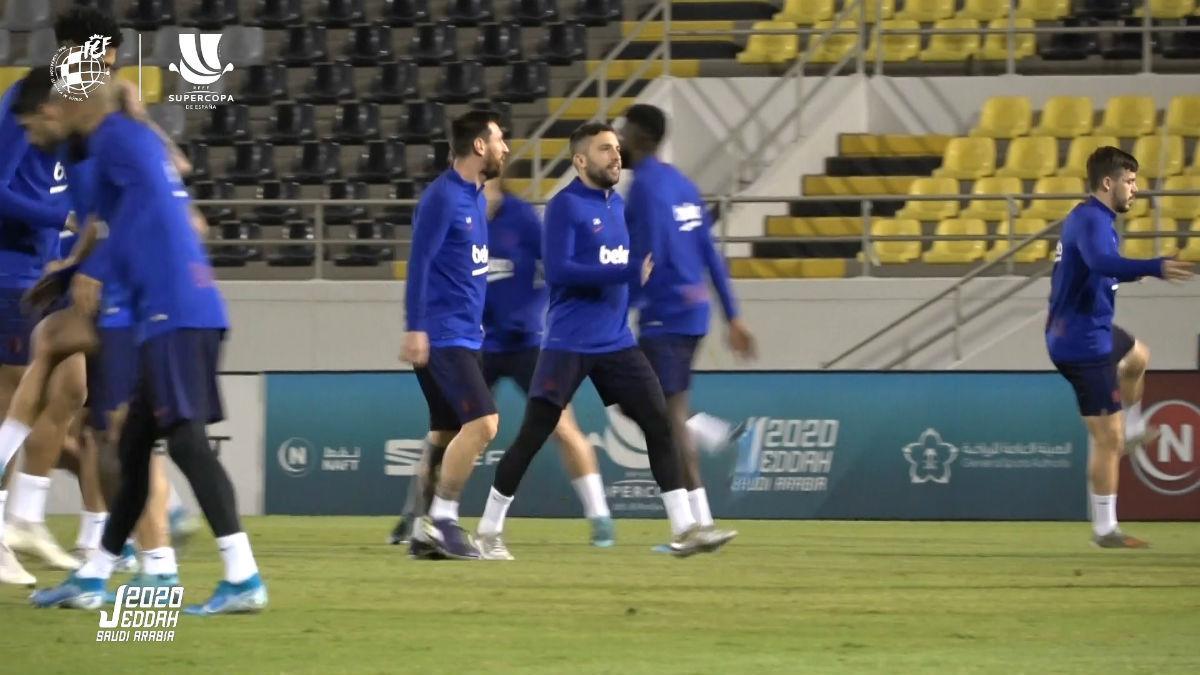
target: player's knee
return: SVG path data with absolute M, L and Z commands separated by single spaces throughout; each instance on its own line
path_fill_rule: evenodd
M 490 443 L 494 439 L 498 432 L 499 428 L 499 418 L 498 414 L 491 414 L 476 419 L 464 425 L 464 431 L 470 433 L 477 439 L 486 443 Z
M 1122 377 L 1137 377 L 1144 373 L 1148 367 L 1150 356 L 1148 347 L 1142 341 L 1135 341 L 1133 346 L 1129 353 L 1121 360 L 1119 366 Z
M 427 440 L 432 446 L 437 447 L 444 448 L 449 445 L 458 432 L 457 430 L 432 430 L 427 435 Z

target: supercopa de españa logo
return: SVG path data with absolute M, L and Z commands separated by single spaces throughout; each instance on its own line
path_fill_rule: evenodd
M 75 101 L 83 101 L 96 89 L 109 81 L 111 75 L 109 67 L 104 59 L 112 38 L 97 34 L 88 39 L 83 45 L 63 46 L 55 53 L 50 62 L 51 80 L 56 89 L 62 96 Z
M 182 605 L 184 588 L 180 586 L 146 587 L 123 585 L 117 589 L 113 611 L 100 610 L 99 629 L 96 636 L 96 642 L 173 642 L 180 609 Z

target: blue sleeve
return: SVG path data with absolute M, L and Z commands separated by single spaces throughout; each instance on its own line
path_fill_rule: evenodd
M 706 263 L 714 286 L 719 298 L 727 321 L 732 320 L 738 316 L 738 309 L 736 301 L 733 295 L 728 273 L 724 259 L 716 249 L 715 243 L 712 237 L 712 222 L 709 212 L 705 208 L 704 213 L 704 225 L 706 238 L 703 250 Z
M 30 149 L 24 130 L 11 112 L 11 100 L 16 89 L 15 85 L 3 101 L 3 108 L 0 112 L 0 161 L 0 218 L 18 221 L 39 229 L 62 230 L 68 215 L 68 210 L 19 193 L 9 187 L 21 162 Z
M 656 220 L 651 214 L 655 204 L 648 191 L 644 189 L 645 181 L 635 182 L 626 199 L 625 218 L 630 237 L 631 247 L 631 260 L 636 262 L 639 268 L 648 253 L 656 263 L 662 259 L 665 248 L 665 238 L 660 230 L 654 227 Z M 635 307 L 641 301 L 642 286 L 640 274 L 629 279 L 630 304 Z
M 431 194 L 428 199 L 419 204 L 414 219 L 414 225 L 408 265 L 405 293 L 405 311 L 406 331 L 423 331 L 424 317 L 428 279 L 433 257 L 440 248 L 448 233 L 453 213 L 447 207 L 446 200 L 441 194 Z
M 1143 260 L 1124 258 L 1119 253 L 1109 225 L 1089 217 L 1081 225 L 1076 244 L 1085 263 L 1092 272 L 1115 278 L 1123 282 L 1133 281 L 1146 276 L 1157 277 L 1161 276 L 1162 258 Z
M 545 216 L 546 228 L 544 236 L 542 256 L 547 282 L 552 285 L 601 287 L 628 282 L 631 269 L 638 269 L 627 265 L 607 265 L 599 263 L 581 263 L 573 261 L 575 221 L 567 198 L 553 200 L 548 204 Z
M 80 262 L 79 272 L 98 281 L 105 282 L 111 275 L 111 263 L 109 240 L 106 235 L 98 238 L 89 255 Z
M 93 210 L 94 179 L 92 161 L 68 163 L 64 159 L 60 159 L 66 167 L 69 187 L 68 191 L 72 208 L 75 213 L 77 223 L 82 227 Z

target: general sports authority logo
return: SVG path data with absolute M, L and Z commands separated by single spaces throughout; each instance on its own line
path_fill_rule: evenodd
M 73 101 L 83 101 L 96 89 L 110 80 L 111 75 L 109 67 L 104 58 L 112 39 L 108 36 L 94 35 L 82 45 L 66 46 L 59 49 L 52 58 L 50 64 L 51 80 L 59 94 Z
M 910 465 L 910 481 L 915 484 L 930 482 L 945 484 L 949 483 L 951 475 L 951 465 L 959 454 L 958 448 L 952 444 L 944 442 L 936 430 L 928 427 L 922 434 L 918 441 L 907 445 L 903 448 L 903 455 Z

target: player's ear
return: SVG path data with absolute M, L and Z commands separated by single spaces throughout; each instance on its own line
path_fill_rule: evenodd
M 473 148 L 475 153 L 482 157 L 486 156 L 487 144 L 486 139 L 478 137 L 473 140 Z

